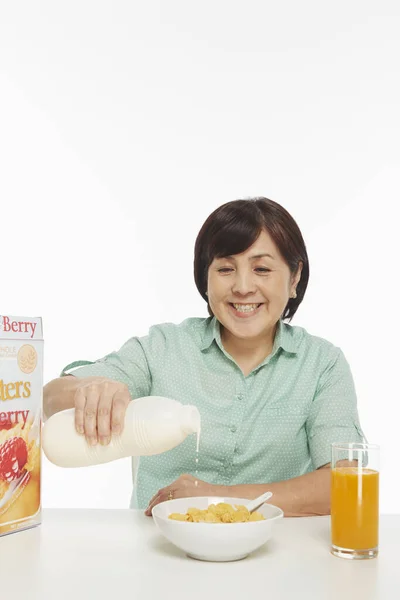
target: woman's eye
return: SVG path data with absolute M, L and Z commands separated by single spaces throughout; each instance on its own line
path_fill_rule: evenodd
M 267 268 L 261 267 L 259 267 L 255 269 L 258 272 L 267 273 L 271 272 L 271 270 Z
M 229 272 L 233 270 L 232 269 L 227 267 L 223 268 L 219 268 L 218 271 L 218 272 L 223 273 Z

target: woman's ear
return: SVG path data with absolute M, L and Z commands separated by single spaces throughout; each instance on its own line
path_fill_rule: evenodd
M 303 266 L 303 264 L 300 260 L 296 273 L 292 276 L 291 288 L 291 292 L 290 297 L 294 298 L 297 296 L 296 289 L 301 277 L 302 270 Z
M 295 277 L 295 286 L 297 286 L 300 280 L 303 267 L 303 263 L 304 262 L 300 261 L 298 267 Z

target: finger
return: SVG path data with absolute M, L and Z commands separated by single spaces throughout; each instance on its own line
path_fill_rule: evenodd
M 153 497 L 150 501 L 146 510 L 150 510 L 150 509 L 161 501 L 163 497 L 166 493 L 167 488 L 161 488 Z
M 86 401 L 86 396 L 84 390 L 79 387 L 75 394 L 74 402 L 75 408 L 75 416 L 74 414 L 75 422 L 75 428 L 79 434 L 84 434 L 84 412 Z
M 86 394 L 86 402 L 84 412 L 84 424 L 85 434 L 89 444 L 93 445 L 97 445 L 97 413 L 99 398 L 99 394 L 97 386 L 88 386 Z
M 113 399 L 112 394 L 107 383 L 102 386 L 102 390 L 99 401 L 98 405 L 97 422 L 97 429 L 99 440 L 102 445 L 106 445 L 110 443 L 111 437 L 111 408 Z
M 114 393 L 111 410 L 111 428 L 113 434 L 118 434 L 122 433 L 124 427 L 124 423 L 126 410 L 130 400 L 130 395 L 128 390 L 119 389 L 118 391 Z
M 172 492 L 173 496 L 172 499 L 179 497 L 181 497 L 179 493 L 176 488 L 173 488 L 169 486 L 168 487 L 162 488 L 153 498 L 150 502 L 145 512 L 149 517 L 153 508 L 158 504 L 165 501 L 170 500 L 169 494 Z
M 151 516 L 152 514 L 153 503 L 149 504 L 145 511 L 145 515 L 147 516 Z
M 156 498 L 165 497 L 163 498 L 168 499 L 168 496 L 171 491 L 174 495 L 177 489 L 177 484 L 179 487 L 179 479 L 174 481 L 170 484 L 164 487 L 159 489 L 158 491 L 149 502 L 149 506 Z
M 164 496 L 166 500 L 167 498 L 168 500 L 168 496 L 171 491 L 175 494 L 176 486 L 176 485 L 179 480 L 177 480 L 166 486 L 164 487 L 159 489 L 156 494 L 152 497 L 148 504 L 146 511 L 146 513 L 156 500 L 158 504 Z
M 148 504 L 149 507 L 155 500 L 157 498 L 161 495 L 162 491 L 162 489 L 160 489 L 151 499 Z
M 162 499 L 162 495 L 156 495 L 151 501 L 148 506 L 145 512 L 145 513 L 147 516 L 151 516 L 152 512 L 152 509 L 158 504 L 163 501 Z

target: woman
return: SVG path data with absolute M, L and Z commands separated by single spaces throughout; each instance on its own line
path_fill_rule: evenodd
M 111 436 L 121 432 L 126 408 L 130 399 L 151 395 L 167 396 L 187 404 L 196 404 L 202 416 L 202 432 L 197 473 L 195 463 L 195 437 L 191 436 L 178 447 L 160 455 L 141 458 L 134 485 L 131 506 L 145 509 L 148 516 L 157 503 L 173 498 L 206 495 L 253 498 L 268 490 L 273 492 L 273 503 L 283 509 L 286 516 L 321 515 L 330 513 L 330 446 L 332 442 L 357 442 L 362 440 L 351 372 L 341 350 L 329 343 L 285 322 L 292 319 L 304 297 L 309 277 L 308 257 L 302 235 L 295 221 L 282 206 L 265 198 L 232 201 L 216 209 L 203 224 L 195 244 L 194 272 L 197 288 L 207 304 L 210 318 L 188 318 L 180 324 L 153 325 L 146 337 L 129 339 L 118 352 L 113 352 L 95 362 L 79 361 L 67 366 L 60 377 L 47 384 L 44 391 L 44 412 L 47 417 L 60 410 L 75 407 L 76 428 L 92 444 L 108 444 Z M 67 371 L 80 366 L 72 375 Z

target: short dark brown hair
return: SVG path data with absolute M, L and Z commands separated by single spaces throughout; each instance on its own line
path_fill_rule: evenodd
M 214 259 L 242 253 L 246 250 L 256 241 L 262 230 L 266 230 L 273 240 L 292 274 L 296 273 L 301 262 L 302 266 L 301 277 L 296 289 L 297 298 L 290 298 L 281 318 L 291 320 L 296 312 L 304 297 L 309 278 L 309 262 L 305 244 L 299 227 L 289 212 L 276 202 L 263 197 L 259 197 L 244 200 L 235 200 L 222 205 L 209 215 L 200 230 L 195 243 L 194 260 L 194 276 L 197 289 L 208 305 L 209 315 L 213 314 L 209 305 L 207 295 L 208 269 Z

